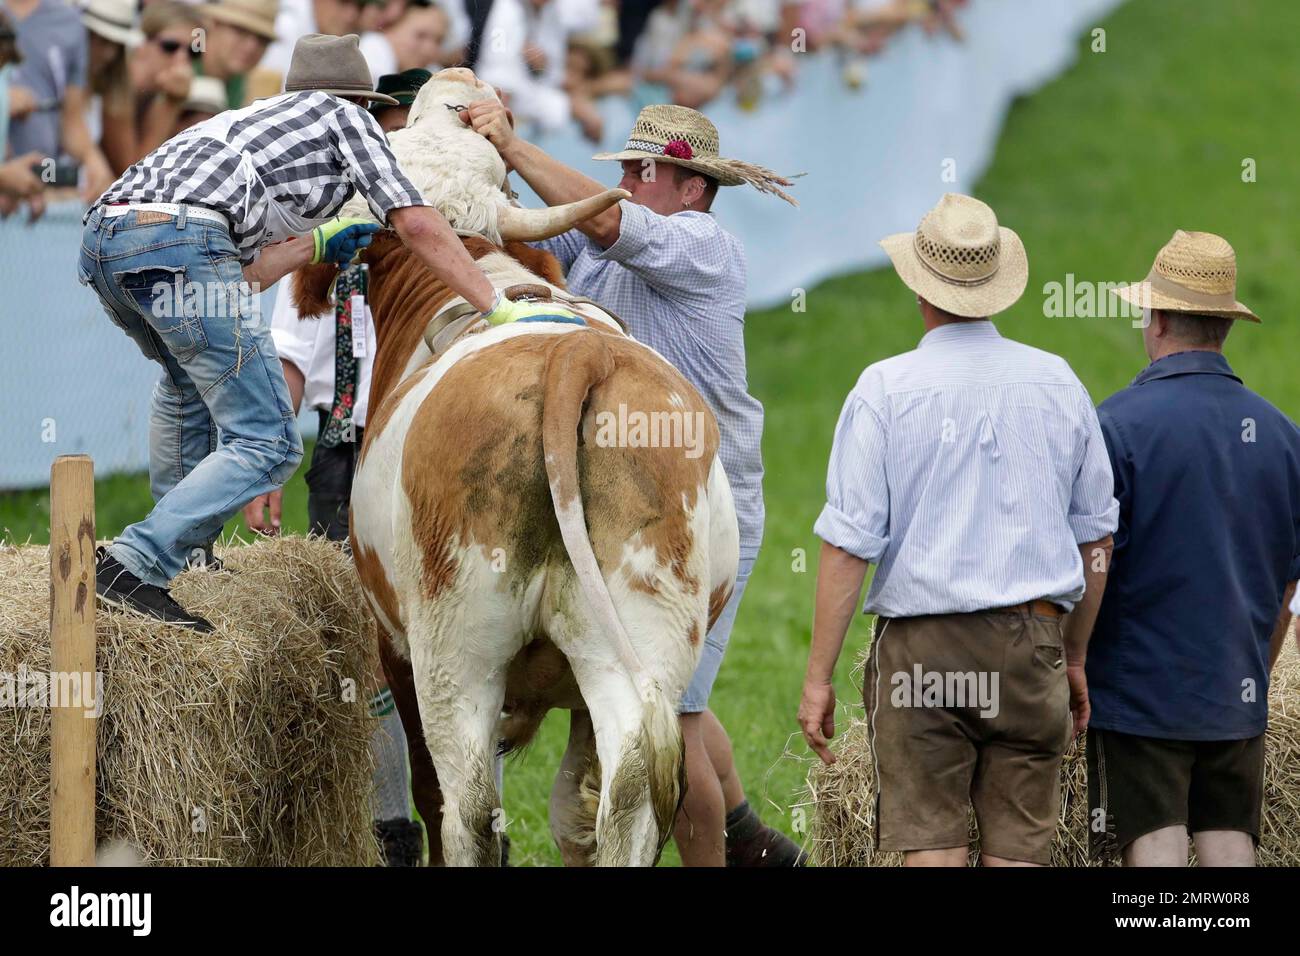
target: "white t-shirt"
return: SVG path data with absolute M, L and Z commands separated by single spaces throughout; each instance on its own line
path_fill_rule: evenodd
M 569 35 L 594 28 L 599 22 L 599 0 L 550 0 L 539 10 L 521 0 L 494 0 L 485 27 L 475 71 L 479 78 L 510 93 L 512 110 L 520 121 L 536 123 L 547 131 L 563 126 L 570 118 L 568 98 L 562 88 Z M 532 43 L 545 53 L 546 63 L 541 75 L 533 75 L 522 57 L 525 46 Z
M 335 320 L 332 312 L 316 318 L 300 319 L 292 302 L 291 283 L 287 280 L 280 283 L 272 313 L 271 332 L 279 358 L 295 365 L 305 375 L 303 405 L 308 408 L 329 411 L 333 404 L 335 373 Z M 368 407 L 368 397 L 375 350 L 375 332 L 372 317 L 367 313 L 366 354 L 358 360 L 356 393 L 352 420 L 357 429 L 365 426 Z
M 318 32 L 311 0 L 281 0 L 280 9 L 275 21 L 275 28 L 278 39 L 272 42 L 259 65 L 264 68 L 277 71 L 283 75 L 287 75 L 291 60 L 293 49 L 298 39 L 306 35 Z

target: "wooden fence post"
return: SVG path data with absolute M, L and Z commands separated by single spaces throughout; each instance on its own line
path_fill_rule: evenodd
M 50 862 L 52 866 L 89 866 L 94 864 L 95 840 L 96 718 L 88 711 L 103 704 L 97 697 L 95 622 L 95 526 L 93 461 L 86 455 L 58 456 L 50 469 L 50 545 L 51 733 Z M 54 696 L 56 688 L 66 690 L 81 687 L 80 699 L 61 700 Z

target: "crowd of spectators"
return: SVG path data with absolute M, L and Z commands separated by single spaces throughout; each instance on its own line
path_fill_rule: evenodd
M 953 12 L 969 0 L 212 0 L 0 0 L 0 217 L 26 203 L 33 219 L 42 213 L 49 188 L 74 187 L 90 202 L 131 164 L 180 131 L 205 118 L 280 92 L 295 40 L 308 33 L 361 34 L 361 48 L 375 77 L 408 69 L 467 65 L 502 91 L 519 123 L 545 133 L 574 122 L 592 142 L 604 134 L 598 98 L 618 94 L 644 103 L 669 101 L 697 108 L 726 95 L 748 109 L 797 81 L 799 55 L 823 51 L 840 58 L 845 82 L 856 87 L 866 80 L 866 60 L 883 49 L 893 34 L 912 25 L 962 38 Z

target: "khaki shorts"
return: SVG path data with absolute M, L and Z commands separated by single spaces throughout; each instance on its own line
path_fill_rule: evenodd
M 972 805 L 983 853 L 1013 860 L 1047 865 L 1058 816 L 1061 758 L 1072 736 L 1061 618 L 1033 615 L 1023 610 L 878 620 L 863 684 L 877 782 L 876 847 L 885 850 L 908 851 L 967 846 Z

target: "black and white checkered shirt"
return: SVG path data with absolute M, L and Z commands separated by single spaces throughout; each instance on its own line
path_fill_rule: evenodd
M 196 204 L 224 213 L 231 221 L 233 239 L 245 264 L 253 260 L 257 249 L 267 243 L 267 203 L 279 202 L 297 215 L 311 218 L 330 217 L 359 189 L 381 223 L 394 208 L 428 204 L 400 168 L 375 117 L 359 105 L 322 92 L 308 91 L 281 95 L 194 125 L 171 139 L 127 170 L 100 198 L 97 204 L 159 202 Z M 240 160 L 246 155 L 256 176 L 251 185 Z

